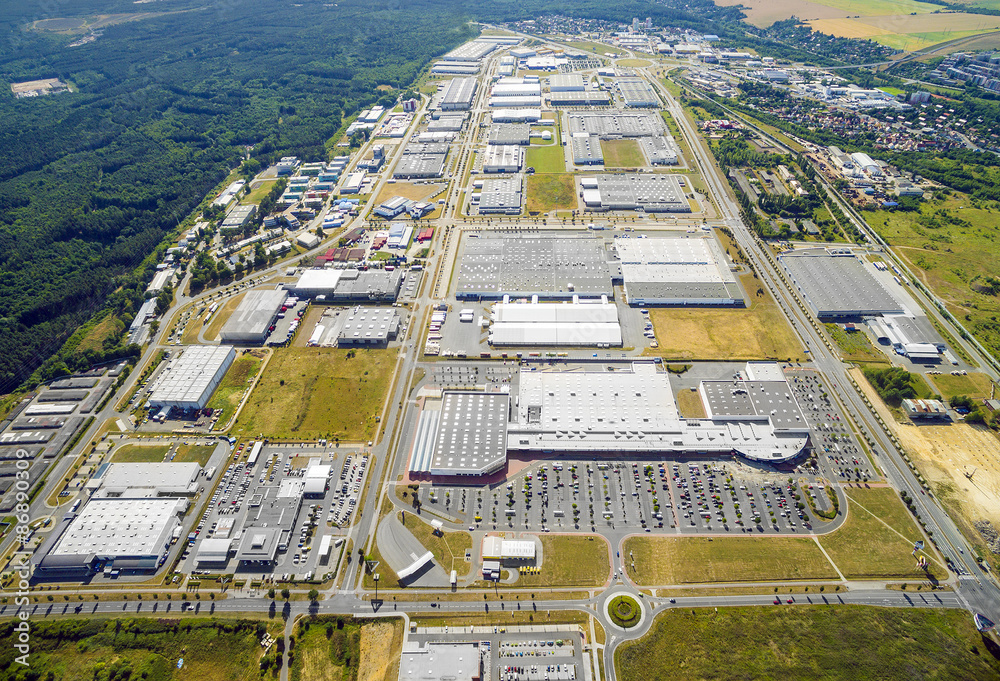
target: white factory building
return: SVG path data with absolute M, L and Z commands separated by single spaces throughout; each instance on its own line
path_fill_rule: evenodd
M 514 173 L 519 172 L 523 164 L 524 150 L 520 145 L 488 145 L 486 151 L 482 169 L 484 173 Z
M 62 520 L 53 533 L 51 547 L 43 558 L 37 563 L 35 573 L 39 576 L 87 575 L 102 567 L 130 572 L 154 572 L 166 559 L 172 538 L 189 503 L 187 499 L 168 497 L 139 497 L 135 498 L 93 498 L 76 514 L 70 513 Z
M 192 496 L 197 493 L 201 466 L 196 462 L 137 463 L 120 462 L 113 462 L 100 467 L 93 477 L 86 484 L 86 489 L 91 490 L 95 498 L 102 497 L 133 497 Z
M 235 358 L 236 354 L 235 349 L 229 345 L 218 346 L 190 346 L 185 348 L 180 356 L 170 360 L 169 364 L 157 378 L 157 382 L 150 395 L 149 402 L 152 407 L 170 407 L 186 409 L 203 409 Z
M 602 295 L 601 301 L 589 300 L 582 302 L 575 296 L 573 302 L 537 302 L 537 296 L 532 303 L 511 303 L 508 296 L 503 301 L 493 305 L 491 310 L 492 322 L 489 333 L 489 344 L 496 346 L 566 346 L 617 347 L 622 345 L 622 335 L 615 304 Z

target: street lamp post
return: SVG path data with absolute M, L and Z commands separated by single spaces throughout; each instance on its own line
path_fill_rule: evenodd
M 380 576 L 378 572 L 374 573 L 373 577 L 375 584 L 375 599 L 377 602 L 378 598 L 378 594 L 377 590 Z

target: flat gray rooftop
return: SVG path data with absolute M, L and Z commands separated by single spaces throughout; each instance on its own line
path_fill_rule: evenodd
M 573 160 L 574 165 L 603 165 L 604 161 L 603 152 L 600 142 L 600 138 L 594 135 L 589 135 L 585 136 L 579 135 L 570 138 Z
M 597 135 L 602 138 L 635 137 L 641 137 L 664 134 L 666 129 L 663 119 L 657 114 L 652 113 L 600 112 L 579 112 L 569 114 L 568 119 L 569 130 L 570 134 L 583 133 Z
M 744 303 L 744 294 L 717 240 L 709 235 L 684 236 L 615 239 L 615 247 L 620 259 L 627 300 L 632 305 L 733 305 Z
M 807 428 L 807 423 L 787 383 L 782 381 L 739 381 L 703 381 L 700 388 L 709 416 L 715 419 L 724 420 L 728 417 L 769 419 L 775 430 L 799 430 Z
M 346 319 L 338 336 L 338 345 L 379 344 L 387 343 L 390 338 L 394 338 L 398 332 L 400 324 L 400 316 L 395 308 L 359 308 L 348 309 Z
M 443 393 L 437 436 L 431 460 L 430 473 L 437 475 L 480 475 L 497 470 L 505 464 L 506 458 L 508 414 L 510 399 L 507 393 L 454 392 Z
M 256 507 L 250 507 L 243 525 L 244 534 L 237 552 L 237 559 L 241 561 L 260 561 L 269 562 L 275 559 L 282 534 L 286 535 L 286 540 L 290 540 L 293 532 L 301 501 L 301 496 L 277 496 L 277 488 L 271 487 L 271 493 Z M 264 488 L 257 488 L 258 493 L 264 492 Z
M 443 173 L 446 158 L 446 154 L 437 153 L 424 155 L 412 154 L 403 155 L 393 171 L 393 177 L 401 178 L 412 177 L 440 177 Z
M 287 291 L 280 289 L 275 290 L 252 290 L 247 292 L 237 308 L 227 321 L 221 330 L 220 337 L 223 342 L 244 342 L 254 340 L 263 341 L 271 324 L 287 298 Z
M 642 209 L 646 212 L 691 212 L 690 205 L 680 185 L 677 177 L 671 175 L 633 174 L 601 174 L 596 177 L 601 209 L 614 211 Z
M 779 257 L 779 261 L 790 275 L 817 315 L 823 317 L 886 314 L 900 314 L 904 311 L 902 306 L 857 257 L 850 255 L 831 256 L 825 249 L 813 249 L 804 253 L 788 254 Z
M 484 179 L 480 195 L 479 214 L 494 214 L 498 213 L 511 214 L 516 214 L 520 213 L 523 195 L 522 190 L 522 178 L 520 174 L 510 178 L 498 178 Z
M 635 78 L 621 78 L 617 84 L 627 107 L 654 107 L 660 104 L 659 99 L 647 80 Z
M 538 295 L 542 298 L 570 298 L 574 295 L 588 297 L 613 296 L 613 290 L 603 242 L 592 237 L 548 236 L 485 236 L 478 238 L 464 238 L 458 274 L 456 297 L 470 299 L 498 299 L 508 294 L 513 298 Z
M 500 123 L 491 125 L 489 136 L 488 144 L 493 145 L 528 145 L 530 141 L 530 125 L 522 123 Z

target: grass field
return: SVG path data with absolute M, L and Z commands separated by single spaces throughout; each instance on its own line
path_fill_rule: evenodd
M 621 139 L 619 140 L 604 140 L 600 142 L 605 162 L 605 166 L 610 168 L 629 167 L 641 167 L 646 165 L 646 160 L 636 140 Z
M 840 350 L 842 359 L 847 362 L 888 364 L 887 356 L 874 347 L 865 333 L 859 330 L 851 333 L 845 331 L 841 325 L 828 323 L 824 325 L 828 334 Z
M 561 145 L 555 146 L 529 146 L 526 152 L 525 161 L 525 167 L 535 167 L 536 173 L 551 174 L 564 173 L 566 169 L 563 149 Z
M 408 199 L 416 201 L 422 201 L 441 189 L 445 185 L 441 184 L 417 184 L 405 182 L 399 182 L 392 184 L 386 183 L 376 199 L 376 203 L 379 204 L 388 200 L 395 196 L 401 196 Z
M 220 383 L 207 406 L 215 410 L 222 409 L 226 421 L 238 406 L 248 388 L 257 374 L 264 360 L 264 350 L 251 350 L 245 352 L 234 361 Z
M 846 578 L 926 578 L 924 572 L 916 567 L 916 560 L 911 554 L 914 542 L 923 538 L 914 520 L 893 489 L 884 487 L 871 489 L 853 488 L 846 490 L 850 500 L 849 517 L 843 526 L 833 533 L 821 536 L 819 541 Z M 928 555 L 931 567 L 930 573 L 940 579 L 946 577 L 946 571 L 934 561 L 934 555 Z
M 630 551 L 634 553 L 635 571 L 626 566 L 630 576 L 636 583 L 644 585 L 663 585 L 693 583 L 836 579 L 838 575 L 813 540 L 805 538 L 791 537 L 770 537 L 766 538 L 723 536 L 718 538 L 698 537 L 631 537 L 624 542 L 623 553 Z
M 189 679 L 221 679 L 240 681 L 276 678 L 262 672 L 259 665 L 263 653 L 259 640 L 265 631 L 280 636 L 280 620 L 277 624 L 235 619 L 174 619 L 168 620 L 138 618 L 121 620 L 107 619 L 46 621 L 31 622 L 30 675 L 22 675 L 23 667 L 15 662 L 13 619 L 0 626 L 0 639 L 4 652 L 0 657 L 0 677 L 7 679 L 58 679 L 62 681 L 87 681 L 110 679 L 154 679 L 158 681 Z M 177 661 L 184 658 L 183 669 L 177 669 Z
M 939 201 L 922 202 L 920 212 L 865 212 L 866 220 L 893 248 L 925 285 L 947 304 L 949 309 L 979 341 L 992 350 L 994 355 L 1000 355 L 1000 328 L 993 318 L 1000 314 L 1000 298 L 978 291 L 975 286 L 989 276 L 997 276 L 996 262 L 1000 262 L 1000 225 L 996 218 L 996 209 L 991 207 L 976 207 L 965 194 L 954 194 Z
M 992 381 L 986 374 L 975 372 L 957 376 L 949 374 L 936 375 L 926 377 L 931 381 L 933 389 L 945 399 L 958 395 L 965 395 L 977 400 L 990 398 L 992 394 Z
M 650 66 L 653 64 L 649 60 L 639 59 L 622 59 L 617 62 L 619 66 L 635 68 L 640 68 Z
M 699 392 L 695 390 L 683 389 L 678 392 L 677 397 L 678 410 L 681 417 L 686 418 L 706 418 L 706 412 L 705 407 Z
M 138 445 L 128 444 L 122 446 L 113 453 L 113 461 L 117 463 L 146 463 L 153 462 L 157 463 L 162 462 L 165 455 L 169 448 L 169 445 Z
M 371 439 L 377 428 L 376 417 L 382 409 L 397 354 L 388 350 L 357 350 L 314 348 L 281 348 L 276 350 L 237 422 L 236 430 L 249 436 L 264 434 L 274 438 L 335 439 L 354 441 Z
M 560 535 L 542 534 L 541 538 L 543 558 L 541 572 L 535 575 L 519 575 L 517 585 L 528 587 L 573 586 L 600 586 L 605 584 L 610 574 L 611 567 L 608 552 L 608 544 L 602 537 L 595 535 Z
M 266 197 L 273 187 L 276 180 L 267 179 L 267 180 L 257 180 L 257 186 L 251 189 L 250 193 L 245 196 L 239 203 L 246 205 L 252 204 L 257 205 L 262 199 Z
M 472 539 L 470 534 L 466 532 L 444 532 L 442 536 L 435 535 L 431 526 L 421 520 L 413 513 L 408 513 L 404 525 L 418 540 L 425 548 L 433 553 L 436 561 L 449 573 L 453 568 L 460 577 L 468 574 L 471 564 L 465 561 L 465 551 L 472 548 Z M 396 514 L 402 522 L 402 514 Z
M 659 616 L 646 636 L 618 647 L 615 659 L 617 678 L 623 681 L 682 679 L 781 679 L 785 681 L 825 679 L 878 680 L 888 681 L 918 679 L 1000 679 L 1000 663 L 992 653 L 997 647 L 977 632 L 969 613 L 963 610 L 903 609 L 856 606 L 788 606 L 671 610 Z
M 196 462 L 205 467 L 215 449 L 215 445 L 185 445 L 183 444 L 178 446 L 173 459 L 174 463 Z
M 914 0 L 874 0 L 870 2 L 858 0 L 715 0 L 718 6 L 741 6 L 746 17 L 745 21 L 759 27 L 769 26 L 775 22 L 787 19 L 794 16 L 804 21 L 819 19 L 829 19 L 841 17 L 900 15 L 907 15 L 911 13 L 928 13 L 940 10 L 940 6 Z
M 104 319 L 93 325 L 82 339 L 76 349 L 76 353 L 81 354 L 89 350 L 98 351 L 102 351 L 104 347 L 104 341 L 120 332 L 124 329 L 124 323 L 113 315 L 108 314 Z
M 325 681 L 333 679 L 354 679 L 360 670 L 362 641 L 362 625 L 346 617 L 322 616 L 314 618 L 305 618 L 298 623 L 295 630 L 295 654 L 289 669 L 289 678 L 293 681 Z
M 695 309 L 691 308 L 651 308 L 650 313 L 660 348 L 646 348 L 643 354 L 681 360 L 695 359 L 712 360 L 792 359 L 797 360 L 804 358 L 803 350 L 794 333 L 785 320 L 770 293 L 765 290 L 760 296 L 753 277 L 743 277 L 743 285 L 750 299 L 750 308 Z
M 527 179 L 527 187 L 526 208 L 527 212 L 546 212 L 559 209 L 568 210 L 576 209 L 577 204 L 574 180 L 572 174 L 558 173 L 557 174 L 529 175 Z

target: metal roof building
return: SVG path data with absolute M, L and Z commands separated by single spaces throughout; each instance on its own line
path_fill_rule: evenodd
M 549 103 L 553 106 L 609 106 L 611 102 L 611 97 L 607 92 L 595 90 L 581 91 L 554 91 L 548 94 Z
M 201 466 L 196 462 L 134 463 L 112 461 L 109 465 L 100 467 L 95 475 L 87 484 L 87 488 L 99 488 L 98 495 L 109 496 L 144 496 L 135 494 L 136 490 L 144 489 L 156 496 L 179 496 L 192 495 L 197 492 Z
M 477 61 L 488 55 L 498 47 L 498 43 L 493 41 L 479 40 L 475 40 L 470 42 L 462 44 L 441 57 L 442 61 Z
M 730 415 L 720 408 L 713 419 L 683 419 L 679 417 L 667 373 L 659 371 L 654 363 L 636 363 L 628 370 L 520 371 L 517 409 L 508 429 L 508 452 L 544 452 L 555 454 L 605 453 L 613 456 L 672 452 L 724 455 L 736 453 L 749 459 L 778 462 L 796 458 L 808 443 L 808 434 L 798 428 L 786 428 L 770 423 L 769 415 L 753 414 Z M 781 383 L 777 386 L 788 392 L 787 384 Z
M 732 306 L 745 304 L 743 292 L 717 240 L 710 236 L 684 237 L 616 238 L 614 244 L 620 259 L 626 299 L 629 304 L 637 306 L 654 305 Z
M 510 399 L 506 393 L 452 392 L 443 393 L 441 402 L 434 447 L 428 471 L 433 475 L 485 475 L 500 469 L 506 464 L 506 441 L 508 414 Z
M 528 97 L 532 96 L 537 97 L 541 97 L 541 85 L 537 82 L 510 82 L 516 79 L 502 79 L 493 86 L 491 93 L 492 97 L 498 98 L 503 97 Z
M 665 134 L 665 125 L 661 117 L 652 113 L 628 112 L 575 112 L 568 115 L 568 127 L 570 134 L 584 133 L 598 136 L 603 139 L 612 139 L 624 137 L 641 137 Z
M 523 183 L 522 176 L 518 174 L 510 178 L 491 178 L 483 180 L 483 186 L 480 193 L 479 214 L 502 214 L 515 215 L 520 213 L 523 195 Z
M 431 74 L 475 75 L 480 71 L 480 62 L 439 61 L 432 66 L 431 70 Z
M 271 325 L 287 299 L 287 291 L 280 289 L 275 290 L 252 290 L 248 292 L 223 327 L 220 333 L 221 340 L 226 343 L 262 343 L 266 340 Z
M 440 177 L 443 173 L 449 147 L 448 143 L 434 143 L 412 142 L 403 147 L 402 155 L 393 172 L 393 178 L 413 178 Z
M 641 210 L 649 213 L 661 213 L 666 212 L 691 213 L 691 208 L 677 177 L 672 175 L 632 174 L 603 174 L 596 176 L 596 189 L 584 190 L 584 202 L 588 210 L 609 211 Z
M 519 172 L 523 164 L 524 150 L 520 145 L 491 145 L 487 148 L 482 168 L 484 173 L 514 173 Z
M 637 108 L 648 108 L 660 106 L 660 100 L 647 80 L 635 78 L 622 78 L 617 83 L 618 89 L 624 101 L 626 107 Z
M 663 165 L 676 165 L 678 162 L 678 154 L 676 145 L 672 136 L 664 135 L 645 137 L 639 138 L 639 144 L 650 166 Z
M 535 122 L 541 119 L 541 109 L 537 107 L 528 109 L 518 109 L 514 108 L 500 109 L 491 112 L 491 118 L 494 123 L 505 122 Z
M 456 295 L 459 299 L 502 299 L 506 294 L 513 298 L 537 296 L 546 299 L 571 299 L 576 295 L 583 297 L 613 296 L 611 277 L 602 241 L 589 237 L 557 236 L 545 235 L 541 236 L 485 236 L 475 239 L 463 238 L 463 251 L 459 262 Z
M 540 108 L 542 103 L 541 96 L 498 96 L 490 97 L 488 104 L 490 108 Z
M 846 249 L 811 249 L 784 254 L 777 259 L 792 279 L 800 293 L 804 296 L 817 317 L 843 317 L 886 314 L 904 314 L 904 308 L 858 258 Z
M 187 346 L 180 356 L 172 359 L 157 379 L 157 383 L 150 394 L 149 403 L 155 407 L 173 407 L 187 409 L 203 409 L 236 356 L 235 349 L 229 345 L 218 346 Z
M 357 346 L 384 345 L 397 336 L 401 322 L 399 314 L 395 308 L 364 308 L 358 307 L 348 311 L 346 318 L 337 339 L 338 347 Z
M 489 134 L 488 144 L 493 145 L 516 145 L 527 146 L 530 142 L 530 127 L 528 124 L 516 123 L 492 125 Z
M 578 134 L 570 138 L 571 147 L 574 165 L 604 165 L 604 160 L 603 151 L 598 136 Z
M 443 110 L 465 110 L 470 109 L 476 93 L 478 82 L 476 78 L 455 78 L 449 82 L 444 91 L 441 101 L 440 108 Z
M 560 92 L 583 91 L 585 88 L 585 82 L 583 76 L 578 74 L 559 74 L 548 77 L 549 87 L 551 92 Z
M 429 641 L 422 644 L 414 641 L 406 642 L 400 657 L 399 681 L 480 681 L 483 677 L 484 658 L 487 668 L 490 664 L 488 650 L 481 652 L 479 641 L 469 642 L 445 642 Z
M 623 345 L 616 304 L 605 301 L 582 302 L 516 303 L 502 302 L 494 305 L 492 311 L 493 322 L 489 332 L 489 344 L 496 346 L 568 346 L 615 347 Z
M 99 562 L 113 561 L 113 567 L 130 571 L 145 572 L 154 571 L 167 555 L 174 530 L 180 523 L 179 517 L 187 508 L 188 500 L 168 497 L 150 497 L 146 498 L 93 498 L 75 515 L 67 516 L 67 523 L 47 554 L 38 564 L 38 572 L 89 571 Z

